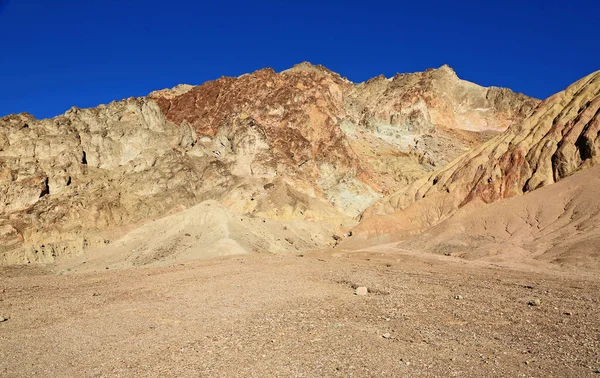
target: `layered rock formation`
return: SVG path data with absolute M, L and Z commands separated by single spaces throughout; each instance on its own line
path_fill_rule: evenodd
M 516 94 L 508 89 L 495 87 L 485 88 L 473 83 L 459 79 L 450 66 L 445 65 L 439 68 L 412 74 L 398 74 L 390 79 L 380 76 L 354 87 L 348 98 L 351 107 L 355 108 L 354 116 L 358 118 L 360 123 L 372 128 L 389 125 L 410 131 L 433 132 L 437 126 L 453 129 L 476 131 L 492 130 L 503 131 L 514 122 L 520 120 L 531 112 L 538 102 L 522 94 Z
M 438 223 L 466 204 L 477 199 L 487 203 L 525 193 L 555 182 L 581 169 L 598 164 L 600 120 L 600 70 L 580 80 L 561 92 L 545 100 L 522 122 L 515 124 L 502 134 L 475 148 L 457 159 L 446 167 L 388 197 L 366 211 L 365 218 L 370 218 L 359 227 L 367 234 L 402 233 L 416 231 Z
M 360 213 L 390 191 L 411 183 L 470 147 L 488 139 L 493 132 L 525 117 L 537 101 L 507 90 L 480 87 L 460 80 L 449 67 L 387 79 L 379 78 L 356 85 L 325 68 L 304 63 L 278 74 L 269 68 L 236 78 L 222 78 L 196 87 L 185 85 L 152 93 L 146 98 L 132 98 L 91 109 L 73 109 L 54 119 L 36 120 L 27 113 L 0 118 L 0 262 L 48 261 L 109 243 L 131 228 L 210 199 L 217 200 L 234 213 L 285 222 L 298 221 L 324 222 L 326 233 L 343 233 Z M 332 243 L 332 234 L 318 239 L 317 247 Z
M 361 161 L 367 161 L 380 179 L 378 183 L 384 193 L 391 193 L 423 176 L 424 172 L 432 171 L 445 165 L 461 154 L 525 118 L 539 102 L 522 94 L 516 94 L 508 89 L 494 87 L 486 88 L 460 79 L 448 65 L 439 68 L 411 74 L 398 74 L 391 78 L 380 76 L 353 87 L 345 98 L 347 113 L 346 122 L 342 124 L 354 149 L 361 157 Z M 398 156 L 399 152 L 409 154 L 413 159 Z

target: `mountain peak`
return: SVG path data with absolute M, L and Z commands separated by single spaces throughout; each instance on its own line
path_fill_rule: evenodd
M 437 67 L 437 71 L 439 71 L 453 73 L 455 74 L 456 73 L 454 69 L 447 64 L 444 64 L 438 68 Z
M 315 64 L 305 61 L 300 63 L 296 64 L 290 68 L 281 72 L 282 74 L 289 73 L 310 72 L 314 73 L 330 75 L 338 77 L 341 76 L 337 73 L 320 64 Z
M 458 77 L 454 69 L 449 66 L 448 64 L 445 64 L 437 68 L 433 68 L 427 69 L 424 73 L 432 74 L 438 76 L 450 77 L 454 78 L 458 78 Z

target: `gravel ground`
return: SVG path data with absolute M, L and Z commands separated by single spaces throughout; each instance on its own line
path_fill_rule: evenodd
M 255 254 L 161 267 L 146 267 L 88 273 L 56 275 L 51 267 L 0 267 L 0 316 L 8 319 L 0 323 L 0 375 L 9 377 L 138 376 L 351 377 L 589 377 L 600 376 L 600 276 L 524 266 L 508 268 L 447 257 L 411 255 L 392 250 L 385 252 L 344 253 L 320 252 L 303 256 Z M 356 295 L 356 287 L 368 287 L 368 295 Z

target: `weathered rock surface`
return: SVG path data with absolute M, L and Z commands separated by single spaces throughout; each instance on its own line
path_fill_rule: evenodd
M 279 74 L 267 68 L 238 78 L 223 78 L 197 86 L 181 85 L 171 89 L 152 92 L 147 98 L 132 98 L 91 109 L 73 109 L 54 119 L 37 120 L 28 114 L 11 115 L 0 119 L 0 257 L 1 263 L 47 261 L 105 245 L 137 226 L 207 200 L 217 200 L 234 213 L 281 221 L 321 221 L 329 234 L 332 225 L 346 229 L 355 223 L 354 218 L 387 193 L 409 184 L 466 150 L 490 138 L 491 134 L 524 117 L 537 101 L 504 89 L 484 88 L 460 80 L 448 67 L 386 79 L 378 78 L 356 85 L 321 66 L 303 63 Z M 317 238 L 324 247 L 326 238 Z
M 414 183 L 374 205 L 365 212 L 365 218 L 371 218 L 360 225 L 357 231 L 372 235 L 379 234 L 412 232 L 431 226 L 445 219 L 461 207 L 476 199 L 488 203 L 525 193 L 555 182 L 582 169 L 590 167 L 598 163 L 600 120 L 600 70 L 580 80 L 561 92 L 540 103 L 533 113 L 522 122 L 516 124 L 500 135 L 466 153 L 444 168 Z
M 341 126 L 347 135 L 352 148 L 374 173 L 376 183 L 383 193 L 391 193 L 421 177 L 423 173 L 443 166 L 464 152 L 503 131 L 510 125 L 523 119 L 529 114 L 539 101 L 503 88 L 486 88 L 460 79 L 450 67 L 445 65 L 439 68 L 411 74 L 398 74 L 391 78 L 380 76 L 352 87 L 349 93 L 344 97 L 346 116 Z

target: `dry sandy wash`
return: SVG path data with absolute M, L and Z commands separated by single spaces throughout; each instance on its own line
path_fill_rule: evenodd
M 467 262 L 455 257 L 414 255 L 390 245 L 354 253 L 334 252 L 310 253 L 303 256 L 254 254 L 159 267 L 144 267 L 115 271 L 102 269 L 94 273 L 57 275 L 53 271 L 28 267 L 6 267 L 1 270 L 0 309 L 11 317 L 0 325 L 0 375 L 13 377 L 132 376 L 205 376 L 390 377 L 407 376 L 466 377 L 496 376 L 517 377 L 593 377 L 599 370 L 600 282 L 597 275 L 571 271 Z M 369 288 L 366 296 L 355 295 L 355 288 L 363 286 Z
M 486 88 L 461 80 L 448 65 L 420 73 L 381 77 L 357 85 L 322 67 L 303 63 L 278 74 L 269 68 L 236 78 L 223 78 L 197 86 L 183 85 L 91 109 L 74 109 L 54 119 L 38 120 L 27 114 L 0 117 L 0 377 L 144 376 L 205 377 L 593 377 L 600 373 L 600 70 L 541 102 L 503 88 Z

